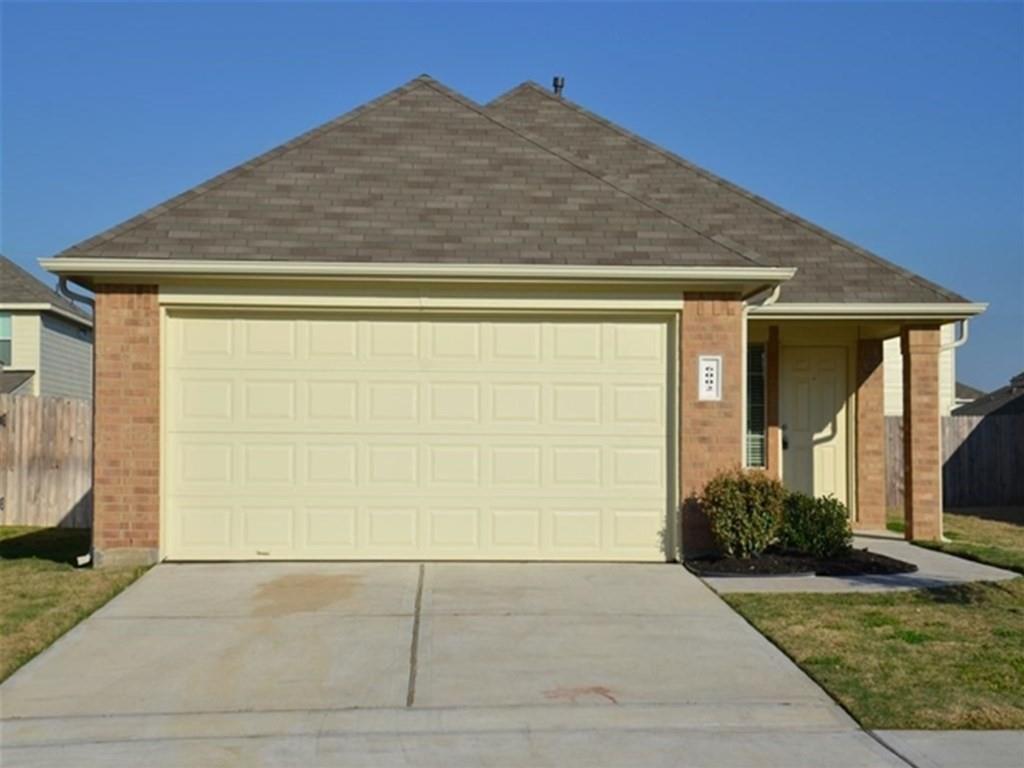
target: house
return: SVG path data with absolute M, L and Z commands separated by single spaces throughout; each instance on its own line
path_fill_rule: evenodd
M 984 396 L 986 392 L 956 380 L 955 385 L 954 408 L 970 403 Z
M 7 258 L 0 255 L 0 393 L 31 395 L 47 395 L 71 398 L 88 399 L 92 397 L 92 321 L 90 316 L 74 303 L 51 289 Z
M 424 76 L 43 262 L 45 268 L 95 290 L 97 323 L 96 459 L 94 552 L 101 563 L 167 559 L 356 559 L 669 560 L 708 549 L 712 540 L 695 497 L 714 472 L 740 464 L 761 467 L 795 489 L 841 497 L 862 529 L 885 527 L 883 343 L 902 339 L 908 537 L 933 540 L 941 535 L 939 358 L 942 326 L 974 316 L 984 309 L 686 161 L 529 82 L 483 106 Z
M 1011 378 L 1010 383 L 987 394 L 982 394 L 971 401 L 958 407 L 951 414 L 955 416 L 989 416 L 1019 414 L 1024 414 L 1024 370 Z

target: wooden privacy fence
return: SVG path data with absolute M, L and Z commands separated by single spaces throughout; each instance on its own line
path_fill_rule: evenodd
M 1011 506 L 1024 504 L 1024 414 L 982 416 L 949 416 L 942 419 L 941 429 L 943 461 L 943 503 L 946 508 L 990 506 Z M 903 417 L 886 417 L 887 505 L 891 508 L 902 508 L 904 496 Z
M 18 396 L 0 393 L 0 525 L 90 527 L 92 519 L 91 440 L 92 405 L 90 401 L 48 397 Z

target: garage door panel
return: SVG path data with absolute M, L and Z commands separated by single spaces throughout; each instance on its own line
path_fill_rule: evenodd
M 189 497 L 169 498 L 168 509 L 175 523 L 168 532 L 177 559 L 259 559 L 263 558 L 320 559 L 335 557 L 378 559 L 456 558 L 461 559 L 490 559 L 663 559 L 662 548 L 665 535 L 665 506 L 661 499 L 638 500 L 626 506 L 604 503 L 602 499 L 583 500 L 572 498 L 551 500 L 476 495 L 460 500 L 407 498 L 404 503 L 380 504 L 375 497 L 338 498 L 317 496 L 300 503 L 276 502 L 261 496 L 237 497 L 234 504 L 223 505 L 218 498 Z
M 319 367 L 335 365 L 348 366 L 359 356 L 359 323 L 355 320 L 333 318 L 325 320 L 314 319 L 307 321 L 305 340 L 306 357 Z
M 202 555 L 211 550 L 214 554 L 230 551 L 232 546 L 233 507 L 220 505 L 213 501 L 208 504 L 194 499 L 172 507 L 175 513 L 172 517 L 176 527 L 170 532 L 172 541 L 177 540 L 182 550 Z
M 190 322 L 175 325 L 175 338 L 172 338 L 172 347 L 177 353 L 172 357 L 171 364 L 180 366 L 210 364 L 220 364 L 232 358 L 234 349 L 234 320 L 225 318 L 197 318 Z
M 319 506 L 311 505 L 306 508 L 305 519 L 305 535 L 302 539 L 306 550 L 311 552 L 324 551 L 330 555 L 340 553 L 345 554 L 353 552 L 358 548 L 357 527 L 358 509 L 353 506 Z
M 420 356 L 420 325 L 417 321 L 379 320 L 375 322 L 362 324 L 364 333 L 368 338 L 365 359 L 370 362 L 378 361 L 417 360 Z
M 168 440 L 168 490 L 173 494 L 200 492 L 244 493 L 247 488 L 258 488 L 262 493 L 301 496 L 330 492 L 356 494 L 386 492 L 429 496 L 444 495 L 455 489 L 493 488 L 520 496 L 553 497 L 622 494 L 662 494 L 669 459 L 663 442 L 645 437 L 596 438 L 592 436 L 498 435 L 484 437 L 440 434 L 400 435 L 296 433 L 224 433 L 211 434 L 187 433 L 171 435 Z
M 367 522 L 367 549 L 369 553 L 390 552 L 408 556 L 418 551 L 419 510 L 417 506 L 369 506 L 364 509 Z
M 265 319 L 250 319 L 243 323 L 238 323 L 236 332 L 241 336 L 240 352 L 243 360 L 258 366 L 273 363 L 284 363 L 296 361 L 298 327 L 296 323 L 286 322 L 271 318 Z
M 309 486 L 336 486 L 339 492 L 349 492 L 358 485 L 359 447 L 357 443 L 347 442 L 348 438 L 343 437 L 334 441 L 324 442 L 313 442 L 304 446 L 304 456 L 300 466 L 303 470 L 300 475 Z
M 242 467 L 240 479 L 242 487 L 251 488 L 259 488 L 263 486 L 285 486 L 290 493 L 296 484 L 295 462 L 296 458 L 295 446 L 289 443 L 273 442 L 254 442 L 243 445 L 241 453 Z
M 481 511 L 474 507 L 440 506 L 442 507 L 427 507 L 425 511 L 427 538 L 426 546 L 431 550 L 460 550 L 469 554 L 479 550 L 481 545 L 480 532 Z
M 613 509 L 606 518 L 610 525 L 608 535 L 613 547 L 619 551 L 644 550 L 650 547 L 652 541 L 664 540 L 666 534 L 665 517 L 660 510 L 650 506 L 646 508 Z
M 669 495 L 668 366 L 672 363 L 667 321 L 451 317 L 293 316 L 214 318 L 172 315 L 168 330 L 165 513 L 168 554 L 174 558 L 355 558 L 664 559 Z
M 213 369 L 205 373 L 171 371 L 178 379 L 168 384 L 169 410 L 177 432 L 207 432 L 211 426 L 242 432 L 334 432 L 347 431 L 404 433 L 413 425 L 430 432 L 464 432 L 466 427 L 478 426 L 487 433 L 538 434 L 650 435 L 664 438 L 667 389 L 664 383 L 638 384 L 638 374 L 595 384 L 592 375 L 571 379 L 563 375 L 554 381 L 538 376 L 490 374 L 488 381 L 473 381 L 462 375 L 436 373 L 425 383 L 394 378 L 368 378 L 367 372 L 352 372 L 348 378 L 322 372 L 254 372 Z
M 261 552 L 285 552 L 293 550 L 293 538 L 296 514 L 293 508 L 281 505 L 267 506 L 254 504 L 243 507 L 240 511 L 242 530 L 241 534 L 243 546 L 251 550 L 255 550 L 256 556 Z

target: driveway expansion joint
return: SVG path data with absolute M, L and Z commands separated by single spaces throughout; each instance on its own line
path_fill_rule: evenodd
M 410 649 L 409 676 L 406 701 L 406 707 L 411 709 L 415 700 L 415 691 L 417 668 L 417 660 L 424 579 L 425 564 L 421 563 L 419 567 L 412 633 L 412 637 Z

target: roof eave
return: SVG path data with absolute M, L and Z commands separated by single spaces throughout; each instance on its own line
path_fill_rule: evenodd
M 835 319 L 858 320 L 932 320 L 949 322 L 974 317 L 986 311 L 988 304 L 973 302 L 895 303 L 787 303 L 783 301 L 769 306 L 751 307 L 751 315 L 756 318 L 785 319 Z
M 49 272 L 89 284 L 104 282 L 155 283 L 165 279 L 266 278 L 298 280 L 307 279 L 334 279 L 372 281 L 438 281 L 468 283 L 565 283 L 655 285 L 675 284 L 734 291 L 748 296 L 787 281 L 795 275 L 796 269 L 768 267 L 727 267 L 510 264 L 340 262 L 336 261 L 304 262 L 262 260 L 177 260 L 119 258 L 59 257 L 39 261 Z
M 0 311 L 27 312 L 46 312 L 54 314 L 88 328 L 92 328 L 93 324 L 90 318 L 76 313 L 50 302 L 0 302 Z

